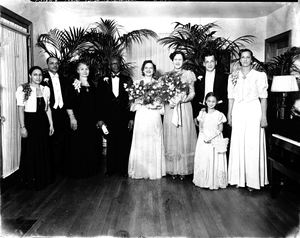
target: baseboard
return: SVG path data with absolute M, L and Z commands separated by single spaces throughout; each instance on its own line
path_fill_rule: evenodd
M 16 171 L 7 177 L 5 178 L 1 178 L 1 194 L 8 190 L 10 188 L 17 184 L 19 176 L 19 170 Z

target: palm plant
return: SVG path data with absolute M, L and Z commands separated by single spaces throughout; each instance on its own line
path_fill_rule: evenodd
M 276 75 L 289 75 L 292 71 L 294 72 L 298 72 L 300 75 L 300 69 L 295 66 L 294 63 L 295 60 L 300 58 L 300 47 L 291 47 L 284 53 L 280 55 L 274 57 L 268 62 L 261 62 L 257 61 L 257 67 L 261 69 L 266 72 L 267 75 L 271 78 Z
M 245 35 L 238 38 L 232 41 L 223 37 L 216 37 L 215 35 L 217 31 L 211 29 L 219 27 L 216 23 L 209 23 L 205 25 L 197 25 L 199 24 L 192 25 L 189 23 L 185 25 L 179 22 L 176 22 L 174 29 L 170 35 L 170 36 L 159 39 L 158 42 L 175 50 L 183 51 L 186 55 L 187 59 L 183 67 L 191 70 L 198 75 L 203 73 L 205 69 L 203 65 L 203 61 L 202 57 L 205 52 L 211 52 L 216 54 L 217 59 L 218 63 L 217 67 L 222 71 L 229 72 L 230 65 L 231 59 L 237 58 L 240 48 L 245 46 L 244 43 L 252 43 L 255 37 L 251 35 Z
M 70 26 L 69 30 L 63 29 L 65 30 L 60 30 L 56 28 L 51 30 L 47 33 L 38 35 L 37 40 L 36 46 L 40 47 L 43 51 L 49 55 L 47 56 L 55 57 L 60 59 L 60 65 L 59 72 L 66 76 L 70 76 L 69 74 L 74 68 L 75 63 L 71 60 L 76 54 L 80 52 L 84 52 L 91 47 L 90 42 L 86 41 L 86 37 L 87 29 L 81 27 L 77 28 L 73 27 L 72 29 Z
M 122 60 L 121 64 L 124 71 L 130 75 L 131 73 L 132 63 L 125 63 L 125 55 L 127 47 L 136 42 L 140 43 L 145 39 L 152 37 L 156 39 L 157 35 L 154 31 L 146 29 L 135 30 L 124 34 L 121 34 L 122 27 L 113 20 L 105 20 L 101 18 L 100 21 L 92 24 L 87 28 L 72 28 L 62 30 L 54 29 L 49 31 L 49 33 L 38 35 L 36 45 L 46 52 L 50 56 L 56 56 L 60 61 L 60 72 L 66 77 L 71 78 L 76 70 L 75 69 L 75 65 L 79 60 L 83 60 L 90 64 L 91 72 L 96 80 L 101 76 L 107 73 L 109 69 L 109 62 L 112 56 L 119 56 Z

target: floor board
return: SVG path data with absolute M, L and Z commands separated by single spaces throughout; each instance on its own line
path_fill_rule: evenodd
M 99 237 L 103 236 L 120 237 L 285 237 L 292 236 L 299 228 L 300 197 L 298 184 L 292 183 L 282 186 L 275 199 L 271 199 L 269 185 L 258 191 L 250 192 L 246 189 L 242 188 L 237 189 L 233 186 L 220 190 L 213 191 L 196 187 L 192 184 L 192 176 L 188 176 L 185 181 L 175 180 L 168 176 L 158 180 L 135 180 L 116 174 L 105 180 L 103 171 L 93 177 L 82 179 L 72 179 L 64 177 L 58 177 L 54 183 L 40 191 L 21 190 L 16 186 L 9 189 L 1 195 L 1 215 L 2 235 L 20 237 L 20 236 L 31 237 L 41 236 L 46 237 L 62 236 L 67 237 Z

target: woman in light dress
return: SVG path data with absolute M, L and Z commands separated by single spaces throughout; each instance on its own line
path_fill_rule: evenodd
M 215 189 L 222 188 L 226 188 L 227 184 L 227 166 L 226 147 L 221 151 L 214 147 L 214 142 L 223 138 L 222 132 L 223 128 L 223 124 L 227 121 L 225 116 L 221 111 L 216 110 L 217 100 L 215 93 L 211 92 L 206 95 L 205 99 L 206 109 L 199 112 L 197 119 L 199 122 L 199 134 L 196 148 L 195 157 L 195 162 L 193 183 L 197 186 L 204 188 Z
M 131 105 L 131 110 L 136 112 L 135 116 L 132 143 L 130 153 L 128 169 L 128 176 L 135 179 L 159 179 L 166 175 L 165 161 L 163 139 L 163 128 L 162 124 L 163 106 L 162 104 L 149 104 L 145 105 L 137 100 L 136 102 Z M 133 83 L 139 84 L 141 80 L 146 84 L 151 84 L 157 82 L 153 77 L 156 71 L 156 65 L 150 60 L 144 61 L 141 69 L 142 71 L 143 78 Z
M 266 116 L 267 106 L 267 91 L 268 85 L 266 73 L 252 69 L 253 55 L 252 51 L 248 49 L 240 50 L 240 59 L 241 69 L 230 75 L 228 83 L 228 95 L 229 101 L 228 118 L 228 124 L 232 126 L 232 132 L 229 156 L 228 175 L 228 180 L 229 184 L 239 187 L 243 187 L 247 186 L 249 190 L 258 189 L 262 186 L 268 184 L 267 172 L 265 128 L 268 125 Z
M 170 103 L 165 105 L 165 113 L 163 122 L 164 130 L 164 139 L 166 163 L 166 173 L 172 175 L 173 180 L 178 177 L 182 180 L 188 175 L 192 174 L 194 169 L 194 160 L 197 138 L 195 125 L 193 119 L 192 107 L 191 102 L 195 95 L 194 84 L 196 80 L 195 74 L 192 71 L 181 69 L 186 56 L 180 51 L 175 51 L 170 56 L 174 66 L 173 72 L 175 72 L 181 75 L 181 82 L 189 84 L 189 94 L 174 103 L 171 99 Z M 173 116 L 175 109 L 180 114 L 179 123 L 174 123 Z

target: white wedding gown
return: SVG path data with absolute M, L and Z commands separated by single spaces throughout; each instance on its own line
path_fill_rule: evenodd
M 129 177 L 136 179 L 159 179 L 166 175 L 165 158 L 164 154 L 163 135 L 163 129 L 161 116 L 163 113 L 163 109 L 150 109 L 143 105 L 136 105 L 131 109 L 136 111 L 131 149 L 130 153 L 128 169 L 128 173 Z

